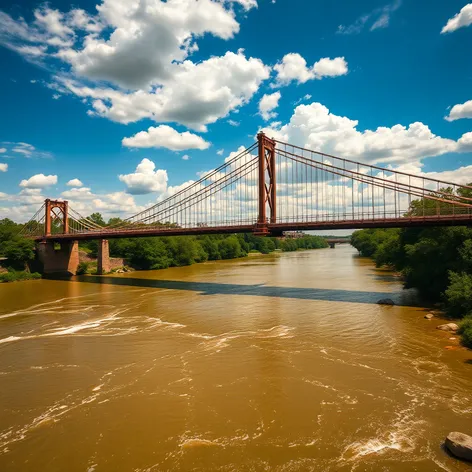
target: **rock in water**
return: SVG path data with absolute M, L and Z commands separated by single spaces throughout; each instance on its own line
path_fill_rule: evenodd
M 424 318 L 429 320 L 435 317 L 434 316 L 432 313 L 429 313 L 425 315 Z
M 449 324 L 444 324 L 437 326 L 437 329 L 445 331 L 457 331 L 459 328 L 457 324 L 453 323 L 447 323 Z
M 395 305 L 394 301 L 388 298 L 384 299 L 382 299 L 377 302 L 377 304 L 382 305 L 387 305 L 391 306 Z
M 462 433 L 458 432 L 451 432 L 447 437 L 445 443 L 446 447 L 453 455 L 457 457 L 468 461 L 472 461 L 472 437 Z

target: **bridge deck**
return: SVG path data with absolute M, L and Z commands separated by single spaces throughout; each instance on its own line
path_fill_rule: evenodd
M 392 218 L 383 219 L 326 221 L 294 222 L 267 224 L 270 235 L 280 235 L 286 231 L 334 230 L 343 229 L 389 228 L 449 226 L 467 226 L 472 225 L 472 214 L 463 214 L 461 215 L 437 215 L 433 216 Z M 65 240 L 83 240 L 110 239 L 143 237 L 166 236 L 222 234 L 257 232 L 256 225 L 248 224 L 244 225 L 236 225 L 188 228 L 162 228 L 124 229 L 114 230 L 105 228 L 101 231 L 63 234 L 55 234 L 48 236 L 38 236 L 33 239 L 58 241 Z

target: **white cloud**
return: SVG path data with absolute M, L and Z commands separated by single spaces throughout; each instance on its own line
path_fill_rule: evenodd
M 230 2 L 237 3 L 243 6 L 246 11 L 247 11 L 253 8 L 257 8 L 258 7 L 257 0 L 227 0 Z
M 324 105 L 315 102 L 309 105 L 299 105 L 295 110 L 290 122 L 277 129 L 269 128 L 265 130 L 268 136 L 328 154 L 372 164 L 376 163 L 391 164 L 418 163 L 425 158 L 453 152 L 466 152 L 472 140 L 472 133 L 465 134 L 460 140 L 456 141 L 438 136 L 433 134 L 427 125 L 420 122 L 412 123 L 408 127 L 398 124 L 390 128 L 386 127 L 380 127 L 375 130 L 358 131 L 358 121 L 331 113 Z
M 318 61 L 314 65 L 313 69 L 315 78 L 334 77 L 345 75 L 348 73 L 348 65 L 343 56 L 332 59 L 328 58 L 323 58 Z
M 224 154 L 224 149 L 221 149 L 216 152 L 218 156 L 219 154 L 220 156 Z
M 171 150 L 178 151 L 189 149 L 196 149 L 203 150 L 208 148 L 210 144 L 200 137 L 187 131 L 180 133 L 172 127 L 165 125 L 161 125 L 157 127 L 151 127 L 146 131 L 142 131 L 131 137 L 122 139 L 122 144 L 127 147 L 140 148 L 166 148 Z
M 92 193 L 90 188 L 84 187 L 80 187 L 82 188 L 73 188 L 69 190 L 65 191 L 61 193 L 61 196 L 68 199 L 81 200 L 89 200 L 95 198 L 95 195 Z
M 5 148 L 0 148 L 0 154 L 3 153 L 4 153 L 8 150 Z
M 388 27 L 390 22 L 391 14 L 400 8 L 403 0 L 396 0 L 392 3 L 375 9 L 369 13 L 362 15 L 349 25 L 339 25 L 338 28 L 337 33 L 347 35 L 358 34 L 369 24 L 371 25 L 369 29 L 370 31 L 374 31 L 374 30 Z
M 281 97 L 281 93 L 278 91 L 272 94 L 265 94 L 261 99 L 259 103 L 259 112 L 263 119 L 267 121 L 276 117 L 277 113 L 273 111 L 278 107 L 279 101 Z
M 46 187 L 52 185 L 56 184 L 58 180 L 57 175 L 49 175 L 47 176 L 43 174 L 37 174 L 26 180 L 22 180 L 19 185 L 24 188 L 33 189 L 41 189 Z
M 66 25 L 65 22 L 64 15 L 60 11 L 51 9 L 47 6 L 42 6 L 34 11 L 35 23 L 40 27 L 41 27 L 49 33 L 54 36 L 58 36 L 64 38 L 68 36 L 73 34 L 73 30 Z
M 208 33 L 223 39 L 231 39 L 239 30 L 239 25 L 232 10 L 226 9 L 222 3 L 209 0 L 175 0 L 147 2 L 132 0 L 126 2 L 115 0 L 105 0 L 97 7 L 100 19 L 112 29 L 110 38 L 100 37 L 92 34 L 87 37 L 82 48 L 72 48 L 60 50 L 59 57 L 70 64 L 76 74 L 95 80 L 105 80 L 127 89 L 142 89 L 152 84 L 159 83 L 171 77 L 174 61 L 183 61 L 197 47 L 194 38 Z
M 77 95 L 90 107 L 87 112 L 90 116 L 100 116 L 125 124 L 147 118 L 160 123 L 177 123 L 205 132 L 206 127 L 246 104 L 258 90 L 261 82 L 269 77 L 270 70 L 261 60 L 245 56 L 244 51 L 231 52 L 194 63 L 189 58 L 198 48 L 197 40 L 208 34 L 226 41 L 240 31 L 237 15 L 257 7 L 257 0 L 104 0 L 100 0 L 94 16 L 78 8 L 64 13 L 45 5 L 33 11 L 35 20 L 29 23 L 22 18 L 15 19 L 0 11 L 0 43 L 22 54 L 29 60 L 42 61 L 53 70 L 61 70 L 51 85 L 59 94 L 69 93 Z M 59 67 L 53 66 L 52 60 L 62 62 Z
M 83 184 L 79 179 L 75 178 L 68 181 L 66 185 L 70 187 L 73 187 L 78 188 L 83 186 Z
M 0 149 L 0 153 L 5 152 L 9 152 L 19 154 L 27 158 L 52 158 L 52 155 L 48 152 L 44 152 L 37 149 L 32 145 L 28 143 L 22 142 L 5 142 L 0 143 L 3 147 Z
M 228 121 L 227 119 L 228 124 L 234 127 L 236 127 L 240 126 L 240 122 L 233 120 L 229 119 Z
M 467 102 L 453 106 L 449 114 L 445 119 L 448 121 L 454 121 L 459 119 L 468 118 L 472 118 L 472 100 L 467 101 Z
M 0 172 L 7 172 L 8 168 L 8 164 L 4 163 L 0 163 Z
M 472 132 L 468 132 L 463 135 L 458 141 L 459 151 L 462 152 L 472 152 Z
M 140 90 L 130 93 L 109 88 L 95 88 L 84 86 L 77 82 L 69 79 L 61 79 L 61 85 L 79 97 L 92 99 L 93 114 L 105 117 L 117 122 L 128 123 L 148 118 L 158 122 L 176 122 L 204 132 L 207 124 L 213 123 L 248 102 L 257 91 L 262 81 L 268 78 L 270 69 L 258 59 L 246 57 L 242 50 L 237 53 L 227 52 L 224 56 L 211 58 L 197 64 L 187 61 L 174 66 L 174 75 L 163 86 L 152 91 Z
M 448 20 L 447 24 L 442 28 L 441 34 L 450 33 L 455 31 L 460 28 L 468 26 L 472 24 L 472 3 L 469 3 L 462 8 L 459 13 L 455 15 L 455 16 Z
M 189 160 L 190 158 L 190 156 L 186 154 L 182 156 L 182 160 Z
M 321 79 L 325 77 L 334 77 L 344 75 L 348 73 L 348 65 L 344 57 L 338 57 L 333 59 L 327 58 L 322 58 L 311 67 L 307 67 L 307 62 L 299 53 L 289 53 L 283 57 L 282 61 L 276 64 L 274 68 L 277 74 L 277 81 L 276 85 L 287 85 L 294 80 L 299 83 L 303 83 L 313 79 Z
M 161 169 L 155 170 L 155 163 L 145 157 L 137 167 L 134 173 L 123 175 L 119 175 L 119 180 L 125 183 L 127 187 L 127 193 L 134 195 L 140 195 L 155 192 L 162 193 L 166 191 L 168 178 L 166 171 Z

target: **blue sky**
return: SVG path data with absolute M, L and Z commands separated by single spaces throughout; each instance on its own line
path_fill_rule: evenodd
M 196 173 L 214 168 L 241 146 L 249 146 L 260 128 L 284 140 L 340 156 L 465 183 L 472 181 L 472 119 L 472 5 L 463 0 L 395 1 L 215 0 L 105 0 L 45 3 L 28 0 L 0 7 L 0 95 L 0 216 L 23 220 L 32 215 L 44 197 L 68 198 L 79 211 L 129 215 L 172 192 L 174 187 L 198 178 Z

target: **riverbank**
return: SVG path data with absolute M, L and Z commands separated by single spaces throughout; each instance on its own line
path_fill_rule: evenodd
M 130 267 L 135 270 L 150 270 L 165 269 L 171 267 L 182 267 L 196 264 L 202 262 L 243 258 L 252 253 L 270 254 L 275 251 L 290 252 L 302 249 L 313 249 L 329 247 L 327 243 L 322 237 L 307 235 L 297 238 L 285 239 L 266 237 L 257 237 L 251 234 L 230 235 L 190 236 L 111 240 L 109 244 L 111 256 L 122 261 L 122 265 Z M 88 251 L 87 258 L 95 256 L 97 251 L 96 242 L 93 241 L 82 245 L 82 249 Z M 83 259 L 80 273 L 85 273 L 93 271 L 93 266 Z
M 472 349 L 472 229 L 457 227 L 447 228 L 401 229 L 387 229 L 363 230 L 354 232 L 351 238 L 351 243 L 363 256 L 371 258 L 378 267 L 388 267 L 402 274 L 405 287 L 415 287 L 421 296 L 432 304 L 440 304 L 446 316 L 452 320 L 460 320 L 458 333 L 464 346 Z

